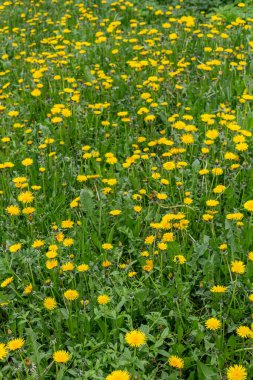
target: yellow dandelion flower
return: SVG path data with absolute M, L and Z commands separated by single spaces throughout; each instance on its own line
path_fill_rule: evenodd
M 41 91 L 38 89 L 34 89 L 31 93 L 31 95 L 35 97 L 39 97 L 41 95 Z
M 225 191 L 226 187 L 223 185 L 217 185 L 213 190 L 214 193 L 219 194 Z
M 52 297 L 48 297 L 44 299 L 43 304 L 46 309 L 52 311 L 50 310 L 54 310 L 57 306 L 57 303 L 55 299 Z
M 110 210 L 109 214 L 115 216 L 119 215 L 120 213 L 121 215 L 121 210 L 116 209 L 111 211 Z
M 65 238 L 63 241 L 63 246 L 68 247 L 68 246 L 72 246 L 74 243 L 74 239 L 70 238 Z
M 203 169 L 199 170 L 199 172 L 200 175 L 205 175 L 209 173 L 209 170 L 207 169 Z
M 79 264 L 81 265 L 77 266 L 77 270 L 80 272 L 85 272 L 89 270 L 89 265 L 85 264 Z
M 183 204 L 189 205 L 193 203 L 193 200 L 189 197 L 185 197 L 183 201 L 185 203 Z
M 107 268 L 111 266 L 113 264 L 108 260 L 106 260 L 102 262 L 102 267 Z
M 212 174 L 217 175 L 218 176 L 223 174 L 223 170 L 224 169 L 220 168 L 216 167 L 218 168 L 213 168 L 212 170 Z
M 6 207 L 6 211 L 9 215 L 13 216 L 17 216 L 20 215 L 20 208 L 18 206 L 14 205 L 9 205 L 11 206 Z
M 132 347 L 139 347 L 145 344 L 147 339 L 146 335 L 141 331 L 139 330 L 132 330 L 134 331 L 127 332 L 125 335 L 125 339 L 126 343 Z
M 216 330 L 220 328 L 221 326 L 221 321 L 216 318 L 211 318 L 207 320 L 206 319 L 205 325 L 207 329 L 212 330 Z
M 176 167 L 175 163 L 173 162 L 175 161 L 167 161 L 169 162 L 165 162 L 163 165 L 163 168 L 166 170 L 174 170 Z
M 64 264 L 61 266 L 61 268 L 63 271 L 64 272 L 73 270 L 74 268 L 75 267 L 73 262 L 68 262 Z
M 105 250 L 109 250 L 113 248 L 113 245 L 109 243 L 104 243 L 103 245 L 102 243 L 102 248 Z
M 21 243 L 18 243 L 14 244 L 9 247 L 9 251 L 13 253 L 14 253 L 20 250 L 22 246 L 22 245 Z
M 223 293 L 227 291 L 227 287 L 219 285 L 215 285 L 209 290 L 213 293 Z
M 178 263 L 182 265 L 183 264 L 186 262 L 186 258 L 182 255 L 176 255 L 175 257 L 174 255 L 173 261 L 176 263 Z
M 61 226 L 63 228 L 67 228 L 65 229 L 69 228 L 72 228 L 74 224 L 74 222 L 70 220 L 64 220 L 66 221 L 62 221 Z
M 0 360 L 1 360 L 5 359 L 8 353 L 8 351 L 6 345 L 4 343 L 0 343 Z
M 127 371 L 117 370 L 115 371 L 114 371 L 106 377 L 106 380 L 130 380 L 130 375 Z
M 56 235 L 56 239 L 58 242 L 62 242 L 64 239 L 64 234 L 61 232 Z
M 247 338 L 252 336 L 252 332 L 250 328 L 247 326 L 239 326 L 236 330 L 236 332 L 238 336 L 243 338 Z
M 194 142 L 194 138 L 192 134 L 188 133 L 189 134 L 183 134 L 180 138 L 180 139 L 183 143 L 187 145 L 188 144 L 193 144 Z
M 155 236 L 151 235 L 149 237 L 148 235 L 145 239 L 145 244 L 148 244 L 149 245 L 153 243 L 155 239 Z
M 105 305 L 109 303 L 110 301 L 110 297 L 108 295 L 104 294 L 99 296 L 98 295 L 97 300 L 100 305 Z
M 250 200 L 244 203 L 244 207 L 247 211 L 252 212 L 253 212 L 253 200 Z
M 214 207 L 218 205 L 219 203 L 219 201 L 211 199 L 206 201 L 206 205 L 209 207 Z
M 26 191 L 19 194 L 18 199 L 20 202 L 25 203 L 30 203 L 32 202 L 34 198 L 33 194 L 29 191 Z
M 226 219 L 231 220 L 235 220 L 239 221 L 240 220 L 245 216 L 241 213 L 231 213 L 233 214 L 228 214 L 226 215 Z
M 47 270 L 48 269 L 50 270 L 58 266 L 58 261 L 56 260 L 47 260 L 46 263 Z
M 167 244 L 163 242 L 161 242 L 157 244 L 158 248 L 163 251 L 167 249 Z
M 206 133 L 206 137 L 213 140 L 217 138 L 219 135 L 219 133 L 217 129 L 210 129 L 212 130 L 207 130 Z
M 173 242 L 175 240 L 174 236 L 172 232 L 168 232 L 168 233 L 163 234 L 162 239 L 163 242 Z
M 252 251 L 248 253 L 248 259 L 251 261 L 253 261 L 253 251 Z
M 244 367 L 240 365 L 232 365 L 234 366 L 230 366 L 227 371 L 227 379 L 230 380 L 246 380 L 247 376 L 247 372 L 245 368 L 246 367 Z
M 184 368 L 184 360 L 181 358 L 177 356 L 172 355 L 172 356 L 169 357 L 168 362 L 170 366 L 176 368 L 180 369 Z
M 44 241 L 42 240 L 35 240 L 32 245 L 32 248 L 38 248 L 44 246 Z
M 62 120 L 62 118 L 60 117 L 53 117 L 51 120 L 52 123 L 60 123 Z
M 152 271 L 154 267 L 153 260 L 146 260 L 146 265 L 143 266 L 143 269 L 148 272 Z
M 27 207 L 23 209 L 22 212 L 24 215 L 30 215 L 32 214 L 37 210 L 33 207 Z
M 30 285 L 27 285 L 24 289 L 23 293 L 24 295 L 28 295 L 33 291 L 33 287 L 32 284 L 28 284 Z
M 22 348 L 25 343 L 24 339 L 22 338 L 15 338 L 17 339 L 13 339 L 8 342 L 7 347 L 8 349 L 12 351 L 17 350 L 21 348 Z
M 25 158 L 27 159 L 22 160 L 22 165 L 27 166 L 25 167 L 30 166 L 33 164 L 33 159 L 29 158 Z
M 12 277 L 10 277 L 8 278 L 1 283 L 0 286 L 1 288 L 5 288 L 7 286 L 11 283 L 12 283 L 14 278 Z
M 231 271 L 234 273 L 239 274 L 243 274 L 245 271 L 245 266 L 243 262 L 238 260 L 236 260 L 231 263 Z
M 64 296 L 67 300 L 71 301 L 76 300 L 79 296 L 79 295 L 78 291 L 69 289 L 70 290 L 68 290 L 64 292 Z
M 70 360 L 70 356 L 69 352 L 68 352 L 64 350 L 58 350 L 60 351 L 55 351 L 53 354 L 53 360 L 57 363 L 65 363 L 69 361 Z

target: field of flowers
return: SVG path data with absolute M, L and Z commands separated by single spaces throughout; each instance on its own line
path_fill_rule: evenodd
M 183 2 L 173 5 L 148 1 L 78 0 L 7 0 L 0 3 L 0 141 L 0 202 L 1 206 L 0 263 L 0 379 L 161 380 L 238 380 L 253 379 L 253 147 L 252 142 L 253 120 L 253 16 L 251 3 L 238 3 L 231 14 L 188 15 Z

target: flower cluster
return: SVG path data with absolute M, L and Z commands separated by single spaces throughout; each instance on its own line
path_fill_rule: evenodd
M 219 13 L 203 14 L 188 12 L 183 0 L 168 1 L 106 0 L 93 1 L 53 0 L 10 1 L 1 2 L 0 97 L 1 126 L 0 131 L 0 196 L 1 210 L 0 301 L 1 331 L 0 354 L 2 378 L 89 379 L 123 380 L 172 378 L 245 380 L 252 372 L 251 347 L 253 334 L 252 313 L 253 233 L 252 86 L 253 26 L 252 0 L 234 4 Z

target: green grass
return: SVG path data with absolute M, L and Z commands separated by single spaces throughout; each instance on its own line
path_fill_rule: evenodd
M 219 9 L 216 14 L 192 18 L 180 2 L 181 8 L 157 3 L 130 1 L 27 1 L 4 2 L 0 7 L 1 30 L 0 67 L 0 110 L 1 116 L 0 183 L 1 225 L 0 244 L 0 379 L 161 380 L 185 379 L 192 380 L 236 380 L 253 379 L 252 339 L 253 217 L 253 203 L 252 136 L 253 125 L 252 94 L 253 21 L 250 1 L 243 7 Z M 146 336 L 146 342 L 135 349 L 126 342 L 125 333 L 140 329 Z M 67 352 L 66 363 L 59 363 L 53 354 L 61 349 Z M 174 368 L 170 360 L 174 355 L 183 360 L 183 368 Z M 51 296 L 57 304 L 52 311 L 45 307 L 44 300 Z M 75 290 L 77 298 L 71 302 L 63 295 L 68 290 Z M 206 323 L 211 317 L 218 320 L 216 330 L 211 330 Z M 99 295 L 107 295 L 110 301 L 104 306 L 98 302 Z M 224 293 L 211 292 L 214 285 L 227 287 Z M 240 365 L 241 374 L 233 375 L 234 365 Z M 116 376 L 115 370 L 127 371 Z

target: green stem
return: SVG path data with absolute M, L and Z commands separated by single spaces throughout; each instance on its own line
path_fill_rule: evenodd
M 235 353 L 245 351 L 249 351 L 253 350 L 253 347 L 246 347 L 248 348 L 243 348 L 233 351 L 233 353 Z
M 106 308 L 106 304 L 104 307 L 104 315 L 105 329 L 105 341 L 107 344 L 107 321 Z
M 135 346 L 134 350 L 133 363 L 133 377 L 135 377 L 135 373 L 136 359 L 136 350 L 137 350 Z
M 176 303 L 179 316 L 183 327 L 184 327 L 184 322 L 183 321 L 181 312 L 179 306 L 178 302 L 176 299 Z
M 237 284 L 237 275 L 236 278 L 234 282 L 234 286 L 232 295 L 230 303 L 228 309 L 227 315 L 229 315 L 230 310 L 235 297 L 236 288 Z

